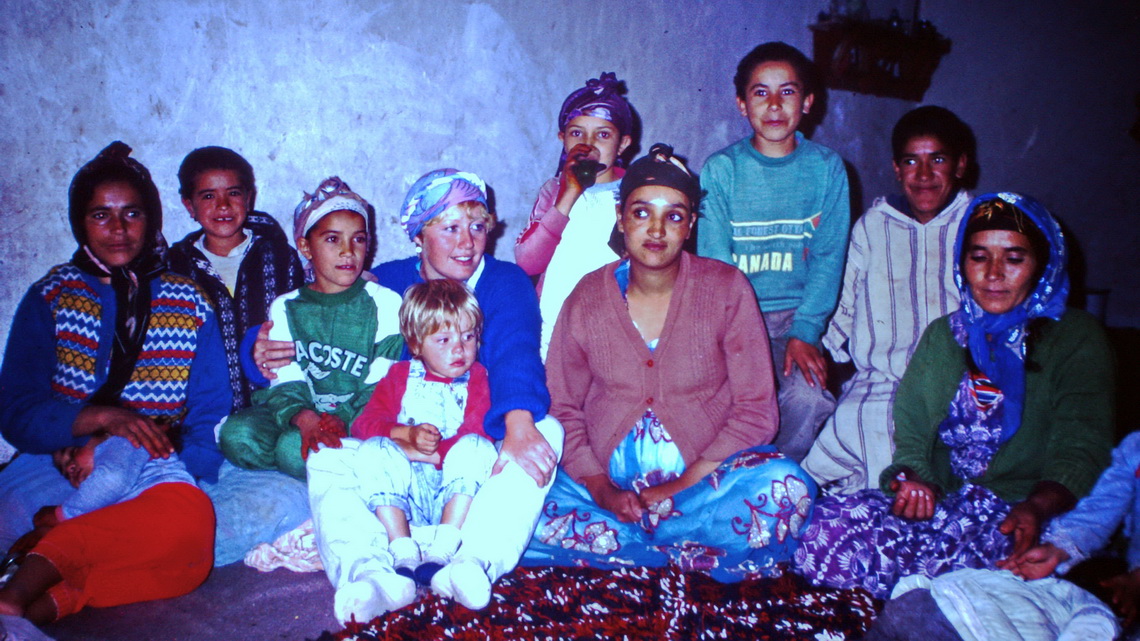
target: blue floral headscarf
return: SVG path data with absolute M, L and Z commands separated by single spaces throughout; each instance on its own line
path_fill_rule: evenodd
M 1062 229 L 1045 207 L 1033 198 L 1015 193 L 1002 192 L 979 195 L 968 205 L 969 214 L 960 226 L 955 246 L 954 280 L 961 296 L 961 308 L 950 316 L 951 329 L 958 343 L 969 350 L 973 361 L 980 373 L 967 371 L 955 399 L 951 402 L 950 415 L 939 428 L 942 438 L 952 449 L 952 465 L 963 478 L 974 478 L 983 474 L 996 448 L 1009 440 L 1020 428 L 1025 395 L 1026 330 L 1030 321 L 1037 318 L 1059 320 L 1065 312 L 1070 285 L 1066 269 L 1067 255 Z M 1034 288 L 1024 301 L 1005 313 L 992 314 L 984 310 L 976 300 L 962 270 L 962 258 L 968 230 L 981 205 L 998 199 L 1012 205 L 1037 228 L 1048 245 L 1048 259 Z
M 414 240 L 428 222 L 448 209 L 463 202 L 473 201 L 488 207 L 485 183 L 480 177 L 472 173 L 449 168 L 432 170 L 420 177 L 410 188 L 401 207 L 400 214 L 400 223 L 409 238 Z

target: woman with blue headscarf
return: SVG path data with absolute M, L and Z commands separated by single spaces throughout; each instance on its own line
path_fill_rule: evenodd
M 838 587 L 864 587 L 878 597 L 887 597 L 899 578 L 916 573 L 932 577 L 960 568 L 991 568 L 1006 557 L 1029 548 L 1050 518 L 1068 509 L 1089 490 L 1109 460 L 1112 436 L 1113 379 L 1111 354 L 1102 327 L 1087 313 L 1065 307 L 1069 291 L 1064 240 L 1059 224 L 1041 204 L 1026 196 L 1006 192 L 976 197 L 958 234 L 955 279 L 961 294 L 962 308 L 928 326 L 900 385 L 894 408 L 896 450 L 892 464 L 880 477 L 882 491 L 870 490 L 844 498 L 822 497 L 795 561 L 800 572 L 815 582 Z

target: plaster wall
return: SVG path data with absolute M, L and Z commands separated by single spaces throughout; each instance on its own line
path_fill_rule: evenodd
M 17 304 L 29 284 L 74 251 L 66 214 L 66 190 L 74 171 L 113 139 L 125 140 L 151 170 L 163 193 L 166 238 L 176 241 L 194 228 L 177 196 L 176 169 L 184 154 L 198 146 L 220 143 L 246 155 L 258 172 L 258 206 L 289 226 L 294 205 L 326 175 L 339 175 L 375 205 L 378 215 L 378 261 L 410 255 L 412 247 L 397 226 L 397 211 L 407 186 L 426 170 L 450 165 L 479 173 L 492 187 L 502 230 L 494 254 L 508 260 L 541 183 L 554 172 L 559 151 L 554 120 L 564 95 L 604 69 L 618 72 L 643 123 L 640 150 L 659 140 L 670 142 L 698 168 L 710 153 L 750 132 L 735 108 L 731 79 L 737 60 L 757 43 L 778 38 L 811 52 L 810 24 L 825 1 L 774 0 L 604 2 L 600 0 L 460 2 L 329 0 L 94 0 L 64 3 L 0 0 L 6 18 L 0 25 L 0 143 L 6 154 L 0 169 L 0 341 L 4 341 Z M 1087 286 L 1111 289 L 1109 324 L 1140 326 L 1140 144 L 1126 135 L 1138 115 L 1140 4 L 1126 0 L 1100 2 L 933 0 L 923 3 L 923 16 L 954 42 L 924 100 L 951 108 L 976 129 L 983 189 L 1021 190 L 1036 195 L 1064 219 L 1084 256 Z M 838 150 L 850 165 L 859 210 L 893 188 L 888 135 L 896 119 L 917 103 L 832 91 L 814 139 Z M 872 15 L 883 17 L 894 7 L 909 16 L 908 0 L 870 1 Z

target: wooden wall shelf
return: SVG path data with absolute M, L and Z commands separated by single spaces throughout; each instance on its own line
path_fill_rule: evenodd
M 810 26 L 814 37 L 814 59 L 822 74 L 826 87 L 885 97 L 891 97 L 914 101 L 921 101 L 943 56 L 950 51 L 951 42 L 937 33 L 928 23 L 922 23 L 928 27 L 913 34 L 892 26 L 885 22 L 843 20 L 823 22 Z

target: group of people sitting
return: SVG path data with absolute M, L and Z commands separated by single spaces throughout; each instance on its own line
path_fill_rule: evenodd
M 250 163 L 231 150 L 209 146 L 189 153 L 178 172 L 182 202 L 201 229 L 167 247 L 157 186 L 126 145 L 115 142 L 77 172 L 69 192 L 69 217 L 78 249 L 28 290 L 16 313 L 0 377 L 0 432 L 20 453 L 0 471 L 0 547 L 10 547 L 19 568 L 0 589 L 0 613 L 45 623 L 81 609 L 182 595 L 203 583 L 212 564 L 226 564 L 311 517 L 321 562 L 335 589 L 334 613 L 341 622 L 364 621 L 409 604 L 425 589 L 474 609 L 488 606 L 495 581 L 517 564 L 614 566 L 674 564 L 730 582 L 792 570 L 823 586 L 863 588 L 885 599 L 903 577 L 1002 567 L 1034 580 L 1095 550 L 1116 524 L 1079 515 L 1114 505 L 1117 522 L 1130 507 L 1132 452 L 1069 517 L 1109 462 L 1113 431 L 1111 354 L 1097 321 L 1067 306 L 1066 247 L 1059 222 L 1035 199 L 1014 193 L 966 194 L 974 153 L 969 128 L 945 108 L 921 106 L 902 117 L 892 135 L 893 164 L 903 195 L 879 199 L 851 228 L 845 168 L 838 155 L 797 131 L 820 89 L 809 59 L 784 43 L 766 43 L 741 60 L 735 77 L 737 105 L 754 133 L 708 158 L 700 179 L 663 143 L 625 168 L 634 117 L 614 74 L 604 74 L 568 96 L 558 116 L 563 155 L 516 244 L 517 266 L 484 254 L 496 222 L 480 177 L 454 168 L 431 171 L 412 184 L 398 214 L 416 255 L 370 267 L 376 229 L 374 207 L 336 176 L 305 195 L 293 214 L 293 249 L 273 217 L 254 211 L 256 188 Z M 837 401 L 828 391 L 826 351 L 856 368 Z

